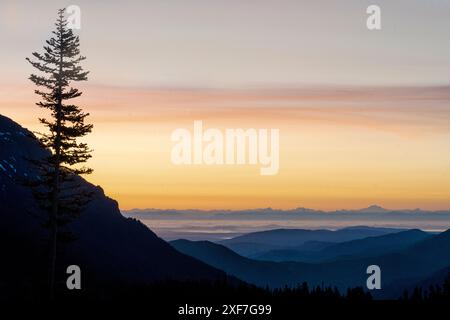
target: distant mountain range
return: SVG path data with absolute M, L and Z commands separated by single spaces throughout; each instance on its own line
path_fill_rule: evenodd
M 332 211 L 327 211 L 304 208 L 299 208 L 288 210 L 284 210 L 268 208 L 262 209 L 238 210 L 202 210 L 192 209 L 188 210 L 166 209 L 135 209 L 122 211 L 124 214 L 138 218 L 147 219 L 223 219 L 268 220 L 274 220 L 281 219 L 285 220 L 305 218 L 312 219 L 328 219 L 345 220 L 349 218 L 367 218 L 383 220 L 388 219 L 434 219 L 441 220 L 450 218 L 450 211 L 440 210 L 442 211 L 430 211 L 418 209 L 391 210 L 383 208 L 377 205 L 373 205 L 366 208 L 354 210 L 348 210 L 344 209 Z
M 65 268 L 71 264 L 79 265 L 85 277 L 87 286 L 92 283 L 145 283 L 157 280 L 169 279 L 180 280 L 214 280 L 226 278 L 224 273 L 197 260 L 180 253 L 158 237 L 141 222 L 121 215 L 117 202 L 105 196 L 103 190 L 77 177 L 84 188 L 95 193 L 92 201 L 78 219 L 71 224 L 71 230 L 76 236 L 77 240 L 67 245 L 58 255 L 59 274 L 65 274 Z M 26 177 L 32 177 L 37 174 L 27 159 L 39 159 L 46 155 L 47 151 L 41 148 L 34 135 L 11 120 L 0 115 L 0 250 L 1 254 L 0 273 L 0 289 L 11 294 L 17 289 L 19 294 L 24 294 L 23 288 L 30 292 L 47 280 L 46 238 L 48 237 L 47 230 L 42 226 L 45 214 L 38 209 L 30 190 L 19 181 Z
M 282 228 L 287 229 L 314 229 L 321 228 L 333 230 L 347 226 L 362 225 L 405 229 L 418 228 L 423 230 L 440 232 L 450 228 L 450 211 L 429 211 L 417 209 L 411 210 L 393 210 L 385 209 L 379 206 L 374 205 L 367 208 L 356 210 L 347 210 L 325 211 L 300 208 L 289 210 L 281 210 L 268 208 L 264 209 L 244 210 L 213 210 L 209 211 L 195 210 L 161 210 L 155 209 L 123 211 L 124 216 L 137 218 L 149 226 L 159 235 L 167 240 L 185 239 L 218 241 L 251 232 Z M 272 249 L 278 249 L 275 245 Z

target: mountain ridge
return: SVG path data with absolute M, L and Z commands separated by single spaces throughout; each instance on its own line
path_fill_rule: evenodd
M 74 177 L 87 189 L 93 192 L 93 198 L 79 217 L 70 226 L 70 230 L 78 239 L 67 245 L 58 255 L 58 274 L 61 278 L 65 273 L 64 266 L 72 264 L 79 265 L 88 281 L 87 286 L 92 282 L 145 283 L 166 279 L 181 280 L 206 280 L 211 281 L 226 278 L 225 273 L 177 251 L 155 234 L 143 224 L 135 219 L 123 217 L 116 201 L 106 196 L 102 188 L 93 185 L 80 177 Z M 28 159 L 40 159 L 49 153 L 40 146 L 33 134 L 5 116 L 0 115 L 0 189 L 0 251 L 5 253 L 0 269 L 0 274 L 9 274 L 8 278 L 0 279 L 0 286 L 5 286 L 14 291 L 14 287 L 43 285 L 39 279 L 46 279 L 46 258 L 47 232 L 41 225 L 46 213 L 42 212 L 36 204 L 30 189 L 20 182 L 23 177 L 32 177 L 37 175 L 37 171 L 32 168 Z M 36 265 L 36 274 L 26 270 L 31 265 Z M 182 273 L 179 269 L 180 265 L 184 265 Z

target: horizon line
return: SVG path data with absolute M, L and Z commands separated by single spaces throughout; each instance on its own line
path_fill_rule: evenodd
M 376 205 L 370 205 L 366 207 L 354 209 L 347 209 L 343 208 L 326 210 L 303 207 L 295 207 L 287 209 L 276 208 L 268 207 L 259 207 L 244 209 L 211 209 L 189 208 L 182 209 L 168 208 L 167 209 L 161 208 L 146 208 L 118 209 L 122 212 L 143 211 L 176 211 L 180 212 L 185 211 L 215 212 L 222 211 L 238 212 L 247 211 L 260 211 L 264 210 L 279 211 L 287 212 L 289 211 L 302 210 L 300 209 L 320 212 L 326 212 L 349 211 L 359 211 L 371 209 L 376 210 L 381 210 L 390 212 L 397 211 L 411 211 L 434 212 L 432 213 L 441 212 L 450 212 L 450 209 L 432 210 L 425 209 L 419 208 L 412 208 L 392 209 L 386 208 L 382 206 Z

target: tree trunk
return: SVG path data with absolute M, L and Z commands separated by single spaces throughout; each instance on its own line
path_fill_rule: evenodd
M 52 195 L 52 209 L 50 218 L 51 222 L 49 260 L 49 295 L 50 301 L 54 301 L 55 299 L 56 266 L 58 235 L 58 210 L 60 182 L 60 164 L 61 142 L 62 102 L 62 64 L 63 60 L 62 47 L 60 53 L 59 81 L 57 110 L 56 115 L 57 127 L 55 141 L 55 161 L 53 165 L 54 167 L 54 177 Z

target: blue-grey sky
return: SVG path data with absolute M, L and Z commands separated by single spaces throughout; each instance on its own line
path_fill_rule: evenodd
M 62 1 L 0 0 L 0 35 L 2 67 L 1 82 L 21 82 L 30 72 L 23 58 L 35 50 L 40 50 L 53 25 L 57 9 L 72 4 L 80 6 L 82 13 L 82 52 L 89 57 L 85 65 L 91 70 L 91 81 L 100 84 L 134 86 L 182 86 L 205 87 L 289 86 L 325 84 L 338 85 L 361 85 L 450 84 L 450 0 L 317 0 L 313 1 L 291 0 L 266 0 L 254 1 L 230 0 L 88 1 L 84 0 Z M 382 12 L 382 31 L 368 31 L 366 27 L 366 7 L 371 4 L 380 5 Z

